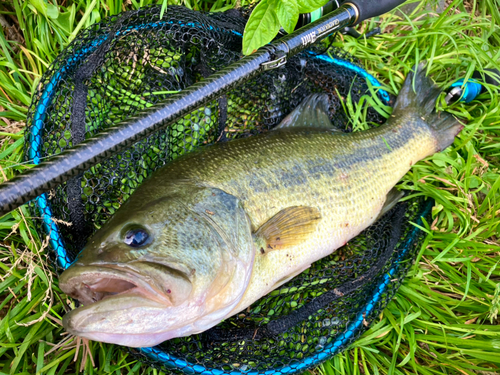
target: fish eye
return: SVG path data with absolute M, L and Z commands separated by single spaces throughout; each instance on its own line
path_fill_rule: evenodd
M 148 232 L 143 228 L 135 228 L 127 231 L 124 237 L 124 241 L 128 246 L 135 247 L 139 247 L 144 245 L 149 242 L 150 236 Z

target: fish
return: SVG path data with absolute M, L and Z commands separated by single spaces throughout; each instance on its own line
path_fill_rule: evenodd
M 346 133 L 334 129 L 328 115 L 328 97 L 324 94 L 311 94 L 274 129 L 262 134 L 199 148 L 174 160 L 152 173 L 106 223 L 90 239 L 73 264 L 60 275 L 59 285 L 62 291 L 83 304 L 63 316 L 63 327 L 71 334 L 92 340 L 134 347 L 150 347 L 170 339 L 201 333 L 242 310 L 302 272 L 314 262 L 332 253 L 372 224 L 401 198 L 394 187 L 416 162 L 451 145 L 463 127 L 449 112 L 436 112 L 435 103 L 441 91 L 425 73 L 425 64 L 419 64 L 409 73 L 398 96 L 392 114 L 384 125 L 364 131 Z

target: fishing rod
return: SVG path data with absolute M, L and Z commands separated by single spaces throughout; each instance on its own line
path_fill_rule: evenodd
M 345 0 L 331 0 L 321 7 L 309 13 L 305 13 L 299 14 L 298 20 L 294 30 L 297 30 L 306 25 L 311 23 L 328 14 L 339 8 Z M 366 37 L 367 38 L 380 33 L 381 31 L 379 27 L 377 27 L 370 31 L 364 34 L 360 34 L 356 29 L 350 26 L 347 26 L 342 29 L 338 31 L 345 35 L 349 35 L 356 38 Z M 281 27 L 278 35 L 283 36 L 289 34 Z
M 72 148 L 41 161 L 38 155 L 30 155 L 37 165 L 28 171 L 0 185 L 0 216 L 45 193 L 55 187 L 135 143 L 168 126 L 195 109 L 217 98 L 236 86 L 263 72 L 283 66 L 289 58 L 297 54 L 312 44 L 347 26 L 354 26 L 367 19 L 381 15 L 402 4 L 406 0 L 384 0 L 375 2 L 371 0 L 348 0 L 338 8 L 315 21 L 284 37 L 261 48 L 251 55 L 245 57 L 221 70 L 162 101 L 151 107 L 144 109 L 131 118 L 103 131 L 96 136 L 83 141 Z

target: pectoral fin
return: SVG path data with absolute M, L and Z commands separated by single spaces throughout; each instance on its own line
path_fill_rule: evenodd
M 329 100 L 327 94 L 312 94 L 305 98 L 303 102 L 298 106 L 278 125 L 273 129 L 277 130 L 287 128 L 300 128 L 298 127 L 320 128 L 332 130 L 338 130 L 333 127 L 328 115 L 329 109 Z
M 299 244 L 307 239 L 315 230 L 318 223 L 321 218 L 320 212 L 317 208 L 300 206 L 286 208 L 275 215 L 259 228 L 254 235 L 255 243 L 262 254 L 269 251 L 285 249 L 292 246 Z

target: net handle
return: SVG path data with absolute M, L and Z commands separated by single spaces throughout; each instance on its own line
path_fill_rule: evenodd
M 57 155 L 51 156 L 38 164 L 39 160 L 35 160 L 36 167 L 0 185 L 0 217 L 25 203 L 47 192 L 62 183 L 161 129 L 165 128 L 193 110 L 217 98 L 234 87 L 267 70 L 277 68 L 285 64 L 287 58 L 297 54 L 310 45 L 335 32 L 360 20 L 360 10 L 352 3 L 345 3 L 340 8 L 312 23 L 277 41 L 263 47 L 253 54 L 245 57 L 220 71 L 147 109 L 140 112 L 131 118 Z M 398 6 L 403 0 L 389 0 Z

